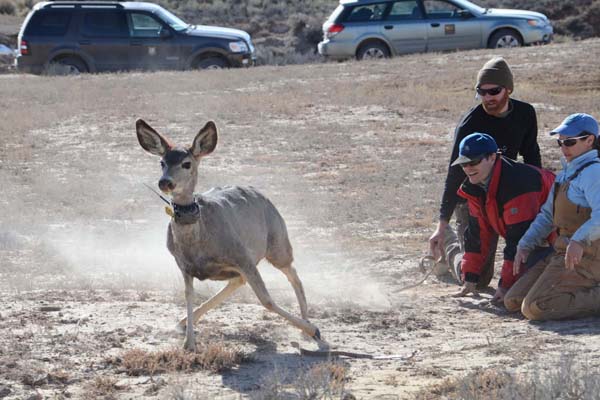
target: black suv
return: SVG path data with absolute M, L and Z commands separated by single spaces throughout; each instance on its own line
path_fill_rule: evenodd
M 69 73 L 135 70 L 218 68 L 249 66 L 255 62 L 255 51 L 249 34 L 241 30 L 217 27 L 189 25 L 165 9 L 155 4 L 142 2 L 88 1 L 53 1 L 37 3 L 26 18 L 18 36 L 18 54 L 15 62 L 18 70 L 35 73 L 50 72 L 57 69 Z

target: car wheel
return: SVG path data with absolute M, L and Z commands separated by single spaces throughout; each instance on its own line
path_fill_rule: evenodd
M 79 59 L 75 57 L 65 57 L 51 62 L 48 69 L 48 73 L 52 75 L 77 75 L 88 72 L 86 65 Z
M 490 40 L 490 48 L 506 48 L 519 47 L 523 45 L 522 40 L 517 32 L 513 30 L 507 29 L 502 29 L 493 35 Z
M 226 68 L 229 66 L 226 60 L 221 57 L 208 57 L 199 60 L 195 65 L 197 69 L 221 69 Z
M 357 60 L 364 60 L 381 59 L 390 57 L 390 53 L 387 47 L 383 43 L 379 42 L 367 42 L 360 47 L 357 53 Z

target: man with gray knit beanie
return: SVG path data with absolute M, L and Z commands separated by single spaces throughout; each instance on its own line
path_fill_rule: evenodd
M 459 157 L 459 144 L 463 138 L 475 132 L 481 132 L 490 135 L 496 142 L 501 153 L 510 159 L 517 160 L 517 155 L 521 155 L 525 163 L 541 167 L 541 157 L 537 139 L 537 119 L 535 110 L 530 104 L 510 98 L 514 90 L 512 70 L 502 57 L 495 57 L 485 63 L 478 73 L 475 87 L 476 97 L 482 101 L 462 117 L 455 131 L 455 136 L 442 198 L 437 228 L 429 240 L 431 255 L 441 262 L 445 261 L 447 265 L 438 263 L 437 270 L 438 274 L 442 274 L 449 270 L 461 286 L 465 279 L 461 270 L 462 255 L 465 250 L 464 236 L 472 220 L 465 202 L 458 197 L 457 192 L 466 175 L 460 166 L 451 164 Z M 494 271 L 494 260 L 497 244 L 497 236 L 485 259 L 481 275 L 477 277 L 467 276 L 468 281 L 476 279 L 476 289 L 486 288 L 492 279 Z M 449 225 L 450 219 L 456 210 L 456 234 Z M 470 243 L 469 246 L 477 246 L 477 243 Z M 477 249 L 467 249 L 467 251 L 477 251 Z

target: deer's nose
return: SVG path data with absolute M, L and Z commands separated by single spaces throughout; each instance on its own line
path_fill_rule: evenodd
M 174 190 L 175 186 L 175 185 L 171 180 L 167 179 L 161 179 L 158 184 L 160 190 L 164 192 L 169 192 Z

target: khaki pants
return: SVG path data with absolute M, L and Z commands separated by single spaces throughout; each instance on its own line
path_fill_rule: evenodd
M 457 204 L 455 209 L 456 225 L 456 234 L 449 225 L 446 229 L 444 237 L 444 255 L 447 263 L 454 276 L 460 273 L 460 265 L 464 251 L 464 235 L 468 225 L 469 214 L 467 202 Z M 483 289 L 487 287 L 493 277 L 494 269 L 495 254 L 497 248 L 498 236 L 496 236 L 490 245 L 490 248 L 483 265 L 480 278 L 476 289 Z
M 565 254 L 561 251 L 550 256 L 538 263 L 513 285 L 506 295 L 504 302 L 509 311 L 517 311 L 520 307 L 524 316 L 531 320 L 552 320 L 583 317 L 600 314 L 600 258 L 585 256 L 575 270 L 566 270 L 564 258 Z

